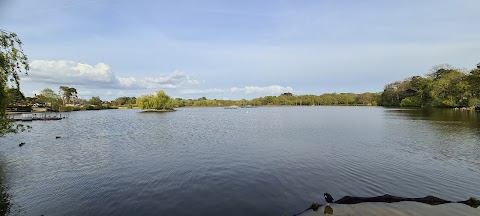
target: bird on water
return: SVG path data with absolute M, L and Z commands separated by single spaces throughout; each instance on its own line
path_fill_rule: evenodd
M 334 200 L 332 196 L 328 193 L 324 193 L 324 197 L 326 202 L 327 202 L 327 206 L 329 203 L 333 203 Z
M 23 142 L 18 145 L 21 147 L 26 143 L 24 142 Z

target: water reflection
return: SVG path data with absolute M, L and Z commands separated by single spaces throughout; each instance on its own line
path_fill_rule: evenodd
M 439 161 L 454 161 L 461 162 L 463 166 L 473 172 L 480 173 L 480 144 L 480 112 L 449 109 L 440 109 L 385 109 L 385 114 L 386 118 L 395 121 L 390 121 L 388 126 L 391 130 L 386 133 L 386 137 L 398 143 L 398 147 L 409 153 L 420 154 L 424 157 Z
M 465 127 L 480 129 L 480 112 L 472 111 L 468 111 L 449 109 L 433 108 L 431 109 L 386 109 L 387 113 L 396 115 L 409 118 L 413 120 L 427 120 L 433 123 L 437 123 L 442 124 L 442 122 L 458 123 L 462 123 Z
M 158 114 L 141 114 L 134 110 L 113 110 L 74 112 L 66 120 L 45 122 L 36 121 L 28 123 L 33 126 L 32 132 L 12 135 L 3 140 L 0 157 L 9 162 L 2 165 L 7 172 L 11 214 L 21 210 L 24 215 L 211 215 L 275 215 L 291 215 L 306 204 L 321 197 L 318 191 L 331 191 L 334 198 L 343 195 L 374 196 L 387 193 L 403 196 L 420 197 L 430 195 L 453 200 L 460 200 L 480 194 L 480 149 L 477 119 L 461 114 L 450 113 L 469 120 L 456 120 L 442 114 L 411 110 L 393 110 L 376 107 L 267 107 L 252 110 L 248 113 L 220 108 L 181 109 L 177 112 Z M 336 215 L 347 215 L 354 206 L 334 205 Z M 324 209 L 320 209 L 314 213 L 324 215 Z M 20 142 L 26 142 L 25 147 L 17 147 Z
M 8 193 L 8 188 L 6 182 L 5 167 L 3 161 L 4 160 L 0 160 L 0 216 L 6 215 L 10 212 L 10 208 L 11 204 L 10 201 L 10 197 Z

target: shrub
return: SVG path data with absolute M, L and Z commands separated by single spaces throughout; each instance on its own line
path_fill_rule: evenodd
M 469 106 L 472 107 L 476 105 L 480 104 L 480 99 L 478 98 L 473 98 L 469 99 Z
M 404 99 L 403 99 L 400 104 L 400 106 L 405 107 L 418 107 L 422 106 L 420 98 L 416 97 L 409 97 Z
M 73 107 L 71 106 L 60 106 L 59 109 L 60 112 L 69 112 L 73 111 Z
M 82 108 L 84 110 L 96 110 L 96 108 L 92 105 L 88 105 L 90 104 L 86 105 L 83 105 Z

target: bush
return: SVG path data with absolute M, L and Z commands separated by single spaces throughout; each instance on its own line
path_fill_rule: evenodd
M 446 100 L 436 99 L 432 102 L 432 106 L 437 107 L 456 107 L 457 105 L 456 103 L 450 100 Z
M 422 106 L 420 98 L 416 97 L 409 97 L 404 99 L 403 99 L 400 104 L 400 106 L 405 107 L 420 107 Z
M 60 112 L 69 112 L 73 111 L 73 107 L 71 106 L 60 106 L 59 109 Z
M 478 98 L 473 98 L 469 99 L 469 106 L 472 107 L 476 105 L 480 104 L 480 99 Z
M 96 108 L 92 105 L 88 105 L 90 104 L 86 105 L 83 105 L 82 108 L 84 110 L 96 110 Z
M 140 98 L 136 100 L 137 104 L 140 109 L 145 109 L 166 110 L 173 110 L 176 105 L 176 101 L 172 99 L 162 90 L 160 90 L 154 95 L 144 95 L 140 97 Z
M 102 109 L 118 109 L 118 107 L 112 106 L 108 104 L 103 104 L 102 107 Z

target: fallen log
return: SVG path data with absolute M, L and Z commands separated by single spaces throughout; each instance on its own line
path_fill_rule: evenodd
M 372 202 L 381 203 L 392 203 L 405 201 L 418 202 L 431 205 L 437 205 L 449 203 L 461 203 L 477 209 L 480 205 L 480 200 L 476 199 L 477 198 L 472 197 L 468 200 L 455 202 L 446 200 L 436 197 L 432 196 L 428 196 L 421 198 L 409 198 L 394 196 L 387 194 L 382 196 L 370 197 L 362 197 L 346 196 L 332 203 L 339 204 L 355 204 Z M 305 212 L 309 210 L 317 211 L 323 205 L 316 203 L 318 202 L 313 202 L 311 206 L 303 211 L 293 215 L 295 216 L 300 215 Z M 329 207 L 328 204 L 327 202 L 327 207 Z
M 399 197 L 386 194 L 386 195 L 374 197 L 360 197 L 346 196 L 334 202 L 338 204 L 355 204 L 369 202 L 377 202 L 390 203 L 406 201 L 418 202 L 431 205 L 437 205 L 449 203 L 462 203 L 470 206 L 476 208 L 480 205 L 480 201 L 473 197 L 468 200 L 456 202 L 446 200 L 436 197 L 432 196 L 428 196 L 421 198 L 411 198 Z

